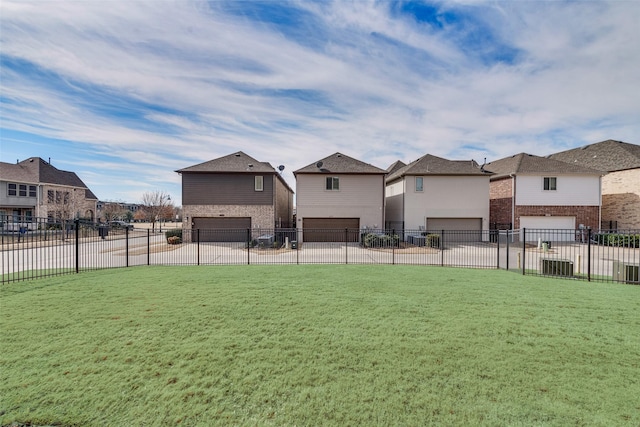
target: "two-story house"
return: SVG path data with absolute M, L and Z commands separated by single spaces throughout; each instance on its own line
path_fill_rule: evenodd
M 33 157 L 15 164 L 0 162 L 0 220 L 12 223 L 25 223 L 29 227 L 36 227 L 36 218 L 42 219 L 46 218 L 50 222 L 80 218 L 94 222 L 98 199 L 93 193 L 75 173 L 58 169 L 46 161 L 38 157 Z
M 600 188 L 600 180 L 602 172 L 581 166 L 524 153 L 497 160 L 486 164 L 485 169 L 495 173 L 491 178 L 490 189 L 490 221 L 497 223 L 510 223 L 514 229 L 530 228 L 535 229 L 555 229 L 572 230 L 589 227 L 595 230 L 599 228 L 601 195 Z
M 240 150 L 235 153 L 175 171 L 182 175 L 183 227 L 195 230 L 233 230 L 226 233 L 202 233 L 199 241 L 246 241 L 247 229 L 270 229 L 290 226 L 293 215 L 293 191 L 280 174 L 268 162 L 260 162 Z
M 386 179 L 386 214 L 387 228 L 398 230 L 432 230 L 481 231 L 489 228 L 489 181 L 491 173 L 484 169 L 473 160 L 450 160 L 427 154 L 406 165 L 397 162 L 388 168 L 390 172 Z M 481 233 L 460 233 L 456 238 L 463 239 L 476 240 L 481 238 Z
M 624 230 L 640 230 L 640 145 L 612 140 L 607 140 L 574 149 L 556 153 L 549 156 L 548 158 L 607 172 L 602 178 L 602 228 L 608 229 L 613 228 Z
M 297 228 L 303 230 L 299 240 L 310 242 L 344 241 L 345 238 L 351 241 L 358 241 L 359 233 L 349 233 L 345 237 L 341 230 L 380 229 L 384 227 L 384 183 L 385 171 L 372 165 L 353 158 L 341 153 L 335 153 L 295 171 L 297 194 Z

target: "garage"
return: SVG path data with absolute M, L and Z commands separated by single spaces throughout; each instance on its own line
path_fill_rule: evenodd
M 303 242 L 358 242 L 359 238 L 360 218 L 303 218 Z M 345 237 L 345 229 L 350 230 Z
M 194 233 L 193 240 L 197 241 L 197 234 L 199 229 L 199 238 L 200 242 L 243 242 L 247 241 L 247 230 L 251 228 L 251 217 L 194 217 L 192 228 Z
M 482 218 L 427 218 L 426 228 L 430 231 L 439 232 L 442 230 L 449 231 L 459 231 L 459 233 L 445 233 L 446 241 L 455 242 L 477 242 L 482 240 Z
M 520 230 L 526 229 L 526 241 L 531 242 L 537 242 L 539 239 L 543 241 L 575 241 L 576 220 L 574 216 L 520 216 Z M 536 231 L 538 230 L 546 230 L 544 231 Z

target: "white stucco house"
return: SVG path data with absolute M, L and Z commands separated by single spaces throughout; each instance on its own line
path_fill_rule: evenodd
M 450 160 L 427 154 L 406 165 L 396 163 L 389 168 L 390 172 L 386 179 L 386 228 L 398 230 L 410 230 L 405 233 L 412 233 L 416 230 L 435 231 L 447 230 L 466 231 L 480 231 L 489 229 L 489 182 L 491 173 L 485 170 L 473 160 Z M 460 238 L 474 240 L 479 239 L 482 233 L 470 233 L 465 236 L 461 234 Z
M 372 165 L 353 158 L 341 153 L 335 153 L 295 171 L 297 200 L 296 207 L 296 228 L 303 230 L 298 240 L 308 242 L 358 241 L 360 234 L 358 230 L 371 229 L 381 229 L 384 225 L 384 209 L 385 171 Z M 346 235 L 344 230 L 354 230 Z

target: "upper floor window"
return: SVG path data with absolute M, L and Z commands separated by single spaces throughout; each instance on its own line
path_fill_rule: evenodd
M 339 190 L 339 177 L 326 177 L 326 190 Z
M 555 177 L 544 177 L 543 182 L 543 186 L 544 190 L 557 190 L 557 178 Z
M 415 177 L 415 191 L 420 192 L 424 191 L 423 190 L 423 177 Z
M 47 193 L 47 199 L 48 203 L 54 203 L 55 199 L 55 194 L 54 190 L 48 190 Z
M 263 176 L 255 176 L 254 185 L 255 191 L 263 191 L 264 187 L 264 183 Z
M 8 183 L 7 192 L 7 196 L 30 197 L 36 197 L 37 191 L 37 187 L 34 185 L 20 184 L 12 183 Z

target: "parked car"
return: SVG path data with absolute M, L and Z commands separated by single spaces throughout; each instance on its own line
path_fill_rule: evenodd
M 110 223 L 109 221 L 109 226 L 113 229 L 127 229 L 131 230 L 134 228 L 133 225 L 124 221 L 111 221 Z

